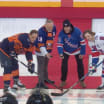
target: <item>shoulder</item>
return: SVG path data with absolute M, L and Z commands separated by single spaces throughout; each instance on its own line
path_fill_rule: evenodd
M 81 34 L 81 30 L 79 28 L 75 27 L 74 26 L 74 31 L 73 32 L 79 35 Z
M 22 33 L 19 35 L 19 39 L 20 39 L 24 40 L 28 38 L 28 33 Z
M 56 26 L 54 24 L 53 28 L 53 32 L 57 31 L 56 30 Z

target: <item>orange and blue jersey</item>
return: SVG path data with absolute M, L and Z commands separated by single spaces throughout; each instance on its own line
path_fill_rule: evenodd
M 38 32 L 39 35 L 37 40 L 36 49 L 35 51 L 38 53 L 41 53 L 40 49 L 41 47 L 45 47 L 48 53 L 49 51 L 49 54 L 52 50 L 53 46 L 53 41 L 56 34 L 56 28 L 54 25 L 52 32 L 48 32 L 45 27 L 41 27 Z
M 29 34 L 27 33 L 22 33 L 15 35 L 4 39 L 1 43 L 1 45 L 0 49 L 5 55 L 9 56 L 9 55 L 13 50 L 17 55 L 25 53 L 26 57 L 26 58 L 28 61 L 32 61 L 33 60 L 32 55 L 33 50 L 34 52 L 34 43 L 31 43 L 29 38 Z

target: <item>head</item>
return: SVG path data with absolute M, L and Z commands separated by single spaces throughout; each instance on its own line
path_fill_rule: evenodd
M 2 104 L 18 104 L 18 100 L 17 102 L 16 97 L 9 93 L 7 93 L 1 97 L 0 98 L 0 102 L 2 102 Z
M 48 32 L 52 32 L 54 24 L 54 23 L 51 19 L 47 19 L 45 25 L 45 27 Z
M 63 21 L 63 29 L 66 34 L 70 34 L 73 30 L 73 26 L 68 19 L 67 19 Z
M 51 97 L 43 91 L 40 90 L 42 89 L 38 90 L 40 89 L 36 89 L 36 90 L 32 92 L 32 93 L 28 99 L 26 104 L 53 104 Z
M 89 41 L 94 41 L 94 37 L 95 33 L 90 30 L 86 30 L 85 32 L 84 30 L 83 37 Z
M 35 39 L 36 40 L 38 36 L 38 31 L 36 30 L 31 30 L 29 34 L 29 38 L 32 44 L 33 42 L 34 44 Z

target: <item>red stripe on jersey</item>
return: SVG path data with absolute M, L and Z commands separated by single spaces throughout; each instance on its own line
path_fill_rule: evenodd
M 104 37 L 100 37 L 100 40 L 104 40 Z
M 104 70 L 102 70 L 103 75 L 104 74 Z
M 98 52 L 94 52 L 93 54 L 92 52 L 92 57 L 96 57 L 100 55 L 100 53 Z

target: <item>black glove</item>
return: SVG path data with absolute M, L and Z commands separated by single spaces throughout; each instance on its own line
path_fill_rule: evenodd
M 9 55 L 13 58 L 16 57 L 16 53 L 13 51 L 11 51 Z
M 34 73 L 35 69 L 35 64 L 34 64 L 30 62 L 28 62 L 28 70 L 30 73 Z

